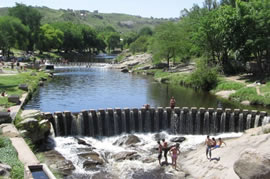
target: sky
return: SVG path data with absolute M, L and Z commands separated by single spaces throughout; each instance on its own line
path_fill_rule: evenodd
M 144 17 L 167 18 L 176 17 L 180 17 L 180 11 L 184 9 L 184 8 L 189 9 L 195 4 L 202 6 L 204 0 L 0 0 L 0 7 L 11 7 L 15 6 L 15 3 L 22 3 L 26 5 L 37 6 L 45 6 L 54 9 L 64 9 L 83 10 L 87 10 L 92 12 L 97 9 L 100 13 L 121 13 L 133 15 L 138 15 Z

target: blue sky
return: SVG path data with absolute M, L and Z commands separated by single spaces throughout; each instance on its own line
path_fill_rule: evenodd
M 197 4 L 201 6 L 204 0 L 0 0 L 0 7 L 11 7 L 15 6 L 15 2 L 22 3 L 27 5 L 38 6 L 44 6 L 55 9 L 60 9 L 60 8 L 64 9 L 85 10 L 93 11 L 96 10 L 103 13 L 122 13 L 134 15 L 139 15 L 143 17 L 151 17 L 162 18 L 179 17 L 180 11 L 185 8 L 189 9 L 194 5 L 192 4 Z

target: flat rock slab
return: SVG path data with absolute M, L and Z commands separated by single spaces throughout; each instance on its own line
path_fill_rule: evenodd
M 8 137 L 16 137 L 20 136 L 20 135 L 18 131 L 13 124 L 2 124 L 1 126 L 0 124 L 0 128 L 2 132 L 2 135 Z
M 224 91 L 220 91 L 216 93 L 217 96 L 221 96 L 222 97 L 228 99 L 230 95 L 236 92 L 235 90 L 222 90 Z

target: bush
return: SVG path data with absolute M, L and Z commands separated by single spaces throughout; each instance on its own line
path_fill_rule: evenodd
M 191 74 L 187 80 L 187 81 L 191 86 L 195 88 L 199 88 L 205 90 L 210 90 L 217 86 L 218 80 L 218 71 L 216 67 L 210 67 L 207 62 L 206 60 L 199 60 L 197 63 L 197 67 L 195 71 Z
M 220 80 L 222 81 L 219 81 L 215 89 L 214 88 L 214 92 L 222 91 L 223 90 L 238 90 L 246 86 L 244 85 L 246 84 L 243 84 L 238 82 L 228 81 Z

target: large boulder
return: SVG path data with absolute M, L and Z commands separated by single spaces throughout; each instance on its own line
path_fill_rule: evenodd
M 94 170 L 99 169 L 96 167 L 101 166 L 103 166 L 105 162 L 103 158 L 101 157 L 99 153 L 92 151 L 88 152 L 80 153 L 78 155 L 81 160 L 84 160 L 83 164 L 83 168 L 85 168 L 87 170 Z
M 141 141 L 137 136 L 133 135 L 126 135 L 128 136 L 124 136 L 120 138 L 113 143 L 113 145 L 120 145 L 118 146 L 126 145 L 130 145 L 135 144 L 141 142 Z
M 263 154 L 259 153 L 254 149 L 247 149 L 241 153 L 239 159 L 235 162 L 233 167 L 235 172 L 240 178 L 241 179 L 269 179 L 270 177 L 270 158 L 269 154 Z
M 44 120 L 38 121 L 37 119 L 31 118 L 27 118 L 19 123 L 20 128 L 22 132 L 21 132 L 26 138 L 30 138 L 33 143 L 37 143 L 42 141 L 46 138 L 47 138 L 50 132 L 51 126 L 50 122 L 48 120 Z

